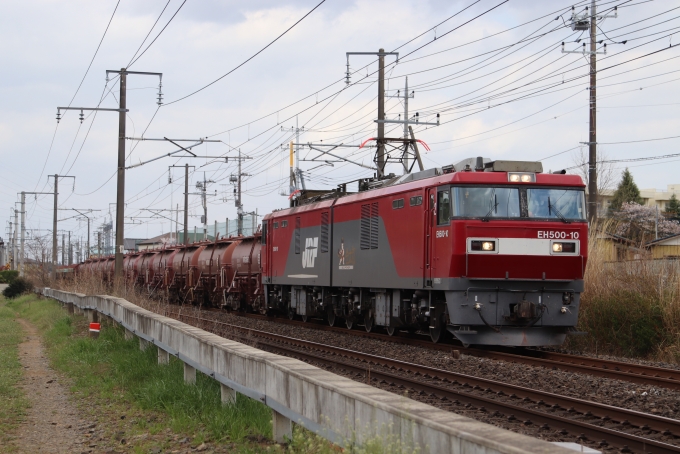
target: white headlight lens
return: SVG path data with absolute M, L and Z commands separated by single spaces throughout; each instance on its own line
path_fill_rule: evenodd
M 536 182 L 536 178 L 535 173 L 524 172 L 520 173 L 510 172 L 508 174 L 508 182 L 520 182 L 525 183 Z
M 487 241 L 483 242 L 482 243 L 482 250 L 487 251 L 491 251 L 495 250 L 495 242 Z
M 554 253 L 555 252 L 562 252 L 562 244 L 560 243 L 553 243 L 552 248 Z

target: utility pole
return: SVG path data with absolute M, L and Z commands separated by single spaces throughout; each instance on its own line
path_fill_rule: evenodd
M 368 140 L 375 140 L 377 149 L 375 160 L 378 179 L 385 177 L 385 167 L 387 163 L 385 156 L 386 144 L 394 142 L 404 143 L 404 147 L 403 156 L 397 160 L 407 169 L 408 160 L 404 158 L 408 149 L 407 142 L 415 149 L 415 138 L 409 138 L 407 134 L 407 126 L 412 124 L 419 125 L 438 126 L 440 115 L 437 113 L 437 122 L 420 122 L 418 113 L 416 113 L 414 122 L 407 117 L 408 113 L 407 106 L 405 112 L 405 118 L 402 120 L 389 120 L 385 119 L 384 102 L 385 95 L 384 88 L 384 57 L 388 55 L 395 55 L 398 63 L 399 56 L 398 52 L 385 52 L 383 48 L 376 52 L 347 52 L 347 61 L 346 84 L 350 83 L 349 55 L 378 55 L 378 62 L 379 66 L 378 73 L 378 117 L 375 121 L 378 125 L 377 137 Z M 385 138 L 384 127 L 384 123 L 399 123 L 404 125 L 404 138 Z M 408 88 L 406 88 L 405 96 L 408 96 Z
M 238 194 L 236 203 L 237 207 L 238 221 L 238 235 L 242 235 L 243 227 L 243 216 L 242 193 L 242 178 L 243 174 L 242 171 L 242 167 L 241 152 L 239 147 L 238 168 Z
M 572 6 L 571 28 L 575 31 L 590 30 L 590 49 L 586 52 L 586 43 L 583 43 L 581 51 L 565 51 L 564 42 L 562 44 L 562 53 L 576 53 L 589 54 L 590 58 L 589 71 L 589 140 L 587 144 L 589 148 L 588 175 L 588 219 L 590 223 L 596 221 L 598 216 L 597 210 L 598 200 L 597 171 L 597 139 L 596 118 L 597 58 L 597 53 L 606 55 L 607 43 L 604 44 L 602 53 L 597 51 L 597 45 L 601 44 L 603 40 L 597 41 L 597 19 L 618 18 L 618 8 L 614 7 L 614 15 L 606 15 L 597 16 L 596 7 L 596 0 L 591 0 L 590 11 L 586 6 L 584 15 L 577 14 Z M 625 44 L 626 40 L 620 43 Z
M 294 150 L 293 147 L 293 143 L 291 140 L 290 147 L 290 188 L 289 195 L 299 189 L 305 189 L 304 183 L 299 166 L 299 151 L 296 145 Z M 305 131 L 304 125 L 301 129 L 298 124 L 298 116 L 296 116 L 296 124 L 295 128 L 291 127 L 290 130 L 295 132 L 296 137 L 295 144 L 300 144 L 299 136 L 300 138 L 300 133 Z M 281 132 L 286 131 L 282 125 L 281 127 Z
M 68 261 L 68 265 L 72 265 L 73 259 L 72 248 L 71 237 L 71 233 L 69 230 L 68 235 L 68 251 L 67 255 Z
M 9 224 L 9 235 L 8 256 L 8 260 L 10 264 L 10 269 L 14 271 L 14 266 L 13 245 L 13 223 L 10 219 Z
M 129 71 L 125 67 L 118 70 L 106 70 L 107 84 L 110 73 L 118 74 L 120 78 L 119 109 L 99 108 L 63 107 L 58 107 L 57 118 L 58 122 L 60 119 L 60 110 L 81 110 L 80 119 L 82 124 L 84 110 L 93 111 L 116 111 L 119 115 L 118 156 L 117 181 L 116 226 L 115 262 L 114 281 L 117 286 L 122 277 L 123 267 L 124 241 L 125 179 L 125 140 L 126 114 L 128 110 L 126 107 L 127 75 L 135 74 L 138 75 L 150 75 L 159 77 L 158 97 L 157 104 L 162 106 L 162 73 Z
M 184 181 L 185 179 L 184 188 L 184 227 L 183 225 L 184 236 L 183 241 L 185 245 L 189 245 L 188 238 L 188 213 L 189 179 L 189 167 L 194 167 L 187 164 L 183 166 L 179 166 L 175 165 L 168 167 L 180 167 L 185 169 L 185 174 Z
M 346 52 L 347 61 L 346 84 L 350 84 L 350 78 L 349 55 L 378 55 L 378 75 L 378 128 L 376 161 L 377 175 L 380 178 L 384 176 L 385 160 L 385 147 L 384 124 L 380 123 L 380 120 L 384 120 L 384 103 L 385 93 L 384 84 L 385 62 L 384 57 L 388 55 L 395 55 L 398 62 L 399 52 L 385 52 L 382 48 L 377 52 Z
M 62 265 L 65 265 L 66 263 L 66 253 L 65 234 L 62 234 Z
M 184 244 L 187 245 L 189 244 L 188 239 L 188 198 L 189 194 L 188 192 L 189 170 L 189 165 L 185 163 L 185 180 L 184 203 Z M 193 167 L 195 166 L 190 166 Z
M 53 218 L 53 234 L 52 241 L 53 245 L 52 258 L 53 272 L 52 270 L 51 276 L 54 280 L 56 277 L 56 271 L 58 252 L 57 227 L 58 225 L 58 182 L 60 178 L 73 178 L 74 184 L 75 186 L 75 176 L 61 176 L 57 174 L 48 176 L 48 181 L 50 177 L 54 178 L 54 195 Z M 60 119 L 60 115 L 58 112 L 57 118 L 58 122 Z M 63 256 L 62 261 L 63 263 Z
M 97 232 L 98 250 L 98 258 L 101 258 L 101 232 L 99 231 Z
M 405 84 L 404 95 L 402 96 L 398 90 L 396 95 L 392 95 L 387 97 L 394 98 L 404 98 L 404 120 L 409 120 L 408 107 L 408 102 L 409 98 L 414 98 L 414 92 L 408 93 L 408 75 L 405 78 Z M 403 172 L 405 174 L 409 173 L 410 171 L 408 160 L 408 150 L 409 144 L 405 142 L 404 147 L 404 151 L 402 156 Z M 405 121 L 404 125 L 403 132 L 404 139 L 409 140 L 409 125 Z M 379 125 L 384 125 L 384 123 L 379 123 Z
M 16 270 L 18 269 L 19 258 L 18 257 L 18 230 L 19 226 L 18 221 L 18 211 L 14 207 L 14 230 L 13 253 L 13 269 Z
M 83 209 L 67 208 L 61 209 L 58 210 L 69 211 L 74 211 L 85 218 L 87 221 L 87 240 L 86 244 L 87 250 L 87 258 L 89 258 L 90 252 L 90 226 L 91 218 L 86 215 L 96 211 L 102 211 L 97 209 Z
M 26 194 L 31 194 L 35 195 L 42 194 L 51 194 L 53 193 L 37 192 L 27 192 L 23 191 L 19 194 L 21 194 L 21 240 L 20 247 L 19 266 L 20 276 L 24 276 L 25 272 L 24 268 L 25 252 L 25 211 L 26 213 L 25 204 L 25 198 Z
M 201 191 L 200 193 L 202 201 L 202 205 L 204 210 L 204 215 L 202 216 L 203 232 L 204 232 L 203 239 L 207 239 L 207 185 L 210 183 L 216 183 L 212 180 L 206 180 L 205 171 L 204 174 L 204 179 L 201 183 L 200 181 L 196 183 L 196 187 Z M 217 192 L 214 193 L 217 195 Z
M 384 50 L 382 47 L 379 51 L 378 89 L 378 120 L 385 120 L 384 102 L 385 98 L 384 75 L 384 65 L 385 61 L 384 56 Z M 379 176 L 384 176 L 385 162 L 384 156 L 385 152 L 384 138 L 385 140 L 384 127 L 384 123 L 378 123 L 377 154 L 377 167 L 379 172 Z
M 596 36 L 596 0 L 591 0 L 590 41 L 590 77 L 589 130 L 589 154 L 588 209 L 589 219 L 591 223 L 597 220 L 597 201 L 598 197 L 597 174 L 597 152 L 596 115 L 596 53 L 597 49 Z

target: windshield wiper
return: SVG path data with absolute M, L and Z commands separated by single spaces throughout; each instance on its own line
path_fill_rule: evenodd
M 496 210 L 498 206 L 497 197 L 495 194 L 495 188 L 493 191 L 493 197 L 494 203 L 493 205 L 487 214 L 482 218 L 482 222 L 488 222 L 491 215 L 494 210 Z
M 551 204 L 550 197 L 548 197 L 548 202 L 549 214 L 552 215 L 552 210 L 554 210 L 556 215 L 560 219 L 565 223 L 570 224 L 571 222 L 567 220 L 565 216 L 557 209 L 557 207 Z

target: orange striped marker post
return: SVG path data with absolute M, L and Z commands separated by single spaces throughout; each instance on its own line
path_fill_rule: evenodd
M 89 337 L 92 338 L 98 338 L 100 331 L 100 323 L 96 323 L 94 322 L 89 324 Z

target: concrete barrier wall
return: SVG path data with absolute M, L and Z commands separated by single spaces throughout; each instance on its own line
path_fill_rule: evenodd
M 127 331 L 139 337 L 142 344 L 151 343 L 159 347 L 159 362 L 167 362 L 168 353 L 177 357 L 185 363 L 185 381 L 195 381 L 195 370 L 200 371 L 222 383 L 223 400 L 233 399 L 236 391 L 261 402 L 273 409 L 274 438 L 280 441 L 291 433 L 291 421 L 300 424 L 338 444 L 347 444 L 350 439 L 359 444 L 366 439 L 389 432 L 395 438 L 419 448 L 422 453 L 488 454 L 497 453 L 546 453 L 567 454 L 574 452 L 531 437 L 508 431 L 339 376 L 300 361 L 259 350 L 143 309 L 123 299 L 107 296 L 90 296 L 44 288 L 43 294 L 64 303 L 72 303 L 76 312 L 83 311 L 92 317 L 95 312 L 109 317 L 123 326 Z

